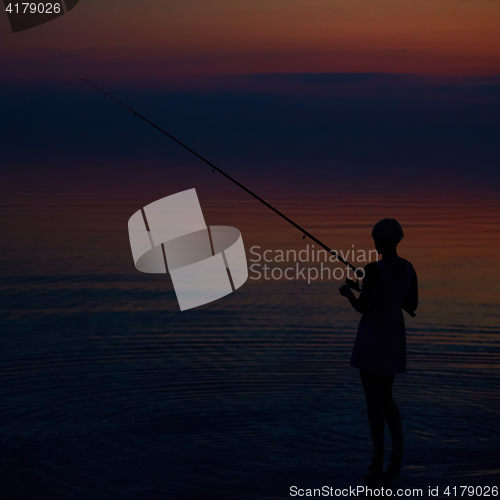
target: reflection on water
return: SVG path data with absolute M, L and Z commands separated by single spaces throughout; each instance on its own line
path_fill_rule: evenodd
M 371 454 L 371 445 L 358 373 L 348 365 L 358 317 L 338 295 L 338 282 L 248 281 L 239 291 L 206 306 L 180 314 L 169 277 L 136 273 L 129 249 L 126 220 L 145 200 L 57 194 L 45 197 L 6 196 L 1 203 L 10 216 L 2 220 L 2 310 L 0 458 L 6 479 L 0 489 L 3 498 L 286 498 L 292 484 L 304 487 L 359 485 Z M 400 252 L 415 264 L 420 279 L 421 303 L 415 320 L 407 317 L 409 372 L 397 378 L 395 391 L 404 419 L 407 453 L 400 484 L 409 487 L 462 484 L 497 484 L 500 422 L 499 322 L 498 255 L 500 219 L 498 205 L 490 200 L 410 200 L 350 199 L 336 196 L 303 201 L 300 205 L 287 199 L 273 200 L 288 214 L 333 247 L 370 249 L 370 229 L 374 222 L 386 216 L 398 217 L 407 233 Z M 239 227 L 247 249 L 254 244 L 265 248 L 302 249 L 306 243 L 277 217 L 244 198 L 236 203 L 201 197 L 208 222 Z

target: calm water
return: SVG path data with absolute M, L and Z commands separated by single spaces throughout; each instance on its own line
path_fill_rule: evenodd
M 239 291 L 213 304 L 180 314 L 169 277 L 139 274 L 133 267 L 126 229 L 127 218 L 142 205 L 176 190 L 164 192 L 105 195 L 105 190 L 22 195 L 13 190 L 3 198 L 1 258 L 1 370 L 0 457 L 4 480 L 0 486 L 1 498 L 286 499 L 291 485 L 310 487 L 359 485 L 372 454 L 361 384 L 349 360 L 359 317 L 338 294 L 339 282 L 248 281 Z M 284 211 L 334 247 L 371 249 L 370 230 L 374 222 L 386 216 L 398 217 L 407 232 L 400 253 L 412 261 L 419 274 L 421 297 L 417 318 L 407 318 L 409 372 L 397 377 L 395 393 L 403 414 L 407 451 L 400 486 L 499 485 L 500 384 L 499 285 L 500 212 L 497 200 L 476 198 L 422 199 L 351 198 L 324 194 L 300 202 L 271 196 Z M 238 226 L 247 249 L 256 244 L 265 249 L 301 249 L 306 244 L 294 230 L 240 194 L 222 199 L 199 191 L 208 224 Z

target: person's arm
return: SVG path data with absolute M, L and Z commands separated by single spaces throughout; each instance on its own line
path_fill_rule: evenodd
M 413 312 L 417 309 L 418 305 L 418 282 L 416 273 L 412 265 L 411 271 L 413 279 L 409 290 L 403 306 L 403 309 L 411 314 Z
M 354 309 L 363 314 L 366 310 L 370 301 L 376 279 L 376 267 L 370 264 L 365 267 L 365 276 L 363 279 L 363 285 L 359 297 L 356 297 L 347 284 L 344 284 L 339 290 L 341 294 L 347 298 Z

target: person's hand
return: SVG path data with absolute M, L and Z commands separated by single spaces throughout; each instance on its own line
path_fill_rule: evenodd
M 343 284 L 339 289 L 340 294 L 345 297 L 349 297 L 350 293 L 351 295 L 352 293 L 348 285 L 347 284 Z
M 357 281 L 356 282 L 347 278 L 346 279 L 346 285 L 347 285 L 352 289 L 358 292 L 360 292 L 361 291 L 359 285 L 359 280 Z

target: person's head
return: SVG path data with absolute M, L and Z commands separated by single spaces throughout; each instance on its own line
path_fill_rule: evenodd
M 402 228 L 397 220 L 387 218 L 378 222 L 374 227 L 372 231 L 372 234 L 377 252 L 382 254 L 390 252 L 395 252 L 397 246 L 404 236 Z

